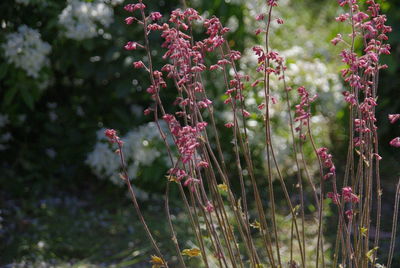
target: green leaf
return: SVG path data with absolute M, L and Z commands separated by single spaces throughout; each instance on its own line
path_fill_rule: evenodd
M 373 263 L 375 258 L 374 257 L 374 253 L 377 251 L 378 247 L 376 247 L 372 249 L 367 252 L 366 255 L 367 259 L 372 263 Z
M 4 96 L 3 105 L 6 106 L 10 105 L 16 94 L 18 90 L 18 88 L 16 87 L 12 87 L 10 88 L 6 91 L 6 92 Z
M 8 64 L 1 64 L 0 67 L 0 79 L 2 79 L 6 76 L 8 68 Z
M 20 92 L 21 92 L 22 97 L 26 105 L 32 110 L 33 110 L 34 106 L 34 99 L 30 91 L 25 88 L 21 88 Z

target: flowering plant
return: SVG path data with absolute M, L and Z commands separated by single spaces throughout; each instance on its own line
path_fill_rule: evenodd
M 241 72 L 237 66 L 242 54 L 232 49 L 225 37 L 230 30 L 215 17 L 204 19 L 192 8 L 179 9 L 172 11 L 167 23 L 161 23 L 162 15 L 157 12 L 147 12 L 146 4 L 140 1 L 125 6 L 126 11 L 133 14 L 124 21 L 129 25 L 136 23 L 143 28 L 144 42 L 128 41 L 125 46 L 126 51 L 145 50 L 146 60 L 133 62 L 133 68 L 141 69 L 149 75 L 150 84 L 146 91 L 155 102 L 144 113 L 153 117 L 168 154 L 170 163 L 165 198 L 166 217 L 171 231 L 171 241 L 175 247 L 177 260 L 182 267 L 186 266 L 184 256 L 201 257 L 205 267 L 212 267 L 207 251 L 209 246 L 219 267 L 243 267 L 248 263 L 253 267 L 282 267 L 285 260 L 291 267 L 326 266 L 328 262 L 324 245 L 326 207 L 325 200 L 329 199 L 335 205 L 338 217 L 336 239 L 332 259 L 332 267 L 342 266 L 369 267 L 377 265 L 380 237 L 381 191 L 379 167 L 382 158 L 379 154 L 375 111 L 377 104 L 379 71 L 388 67 L 379 63 L 381 55 L 390 54 L 390 46 L 385 43 L 391 30 L 386 24 L 386 16 L 380 14 L 380 5 L 373 0 L 367 0 L 365 13 L 360 7 L 357 0 L 338 0 L 339 6 L 348 11 L 335 18 L 339 23 L 349 23 L 352 31 L 346 35 L 339 34 L 332 40 L 332 44 L 345 46 L 340 55 L 346 66 L 341 72 L 348 89 L 342 93 L 349 109 L 349 142 L 346 163 L 343 174 L 338 172 L 332 155 L 327 148 L 318 146 L 313 136 L 312 118 L 312 106 L 318 95 L 313 95 L 303 86 L 297 87 L 297 94 L 300 100 L 293 112 L 291 99 L 292 89 L 288 83 L 286 62 L 282 56 L 270 46 L 271 28 L 272 23 L 285 24 L 283 19 L 274 17 L 273 9 L 278 5 L 278 0 L 266 0 L 267 12 L 255 16 L 260 26 L 256 30 L 256 35 L 264 35 L 264 44 L 252 48 L 257 60 L 256 79 Z M 278 152 L 274 146 L 271 119 L 272 106 L 277 102 L 274 94 L 282 94 L 287 106 L 288 122 L 297 181 L 296 190 L 291 193 L 277 158 Z M 231 133 L 236 171 L 227 168 L 226 153 L 222 148 L 220 131 L 216 123 L 214 105 L 204 82 L 205 72 L 220 72 L 224 83 L 224 103 L 230 111 L 233 119 L 223 124 Z M 173 224 L 169 206 L 169 188 L 176 184 L 190 220 L 198 248 L 182 249 Z M 267 193 L 270 209 L 266 209 L 262 189 L 258 185 L 248 129 L 248 118 L 259 116 L 262 120 L 264 140 Z M 168 262 L 154 238 L 141 212 L 129 178 L 128 169 L 123 151 L 123 143 L 115 130 L 109 129 L 104 132 L 111 143 L 116 144 L 121 166 L 121 177 L 128 187 L 133 203 L 156 254 L 152 256 L 153 267 L 168 267 Z M 315 259 L 306 259 L 305 225 L 308 224 L 304 198 L 306 185 L 310 188 L 316 210 L 314 225 L 318 226 Z M 289 256 L 285 256 L 278 234 L 276 192 L 278 188 L 283 192 L 292 225 Z M 162 46 L 166 51 L 162 58 L 168 62 L 158 70 L 153 64 L 149 35 L 159 31 L 163 40 Z M 263 101 L 257 104 L 258 114 L 252 114 L 246 102 L 246 91 L 249 87 L 263 92 Z M 315 175 L 309 170 L 303 149 L 304 144 L 311 144 L 318 170 Z M 176 107 L 174 114 L 162 96 L 169 80 L 176 88 L 176 98 L 171 105 Z M 390 268 L 393 255 L 398 203 L 400 192 L 400 185 L 397 190 L 392 240 L 387 264 Z M 200 23 L 204 29 L 203 39 L 196 41 L 194 31 Z M 356 41 L 363 44 L 362 53 L 358 54 L 355 48 Z M 400 138 L 395 138 L 389 143 L 395 147 L 400 147 Z M 388 116 L 392 124 L 400 118 L 396 113 Z M 160 125 L 162 121 L 168 125 L 168 131 L 163 130 Z M 293 258 L 294 250 L 301 254 L 298 259 Z M 240 186 L 238 191 L 233 186 L 236 179 Z M 273 78 L 280 82 L 272 86 L 271 82 Z M 258 229 L 257 235 L 251 231 L 251 227 Z M 372 220 L 376 226 L 374 232 L 371 227 Z M 173 140 L 172 146 L 167 140 L 168 136 Z M 209 64 L 209 57 L 217 60 Z M 279 187 L 274 184 L 275 178 L 279 183 Z M 292 199 L 294 194 L 298 196 L 297 200 Z M 373 205 L 377 203 L 375 212 Z

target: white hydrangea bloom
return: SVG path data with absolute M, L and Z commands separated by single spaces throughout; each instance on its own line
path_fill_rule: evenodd
M 65 36 L 71 39 L 77 40 L 81 40 L 90 38 L 94 37 L 98 35 L 97 23 L 101 24 L 102 26 L 107 27 L 112 23 L 113 19 L 113 9 L 103 1 L 88 2 L 76 0 L 68 0 L 68 5 L 62 12 L 59 16 L 59 22 L 65 29 Z
M 154 122 L 152 122 L 141 126 L 129 132 L 123 137 L 121 137 L 124 143 L 123 147 L 125 159 L 128 165 L 128 173 L 131 179 L 135 179 L 141 167 L 146 166 L 151 166 L 154 161 L 159 158 L 164 156 L 160 151 L 155 144 L 159 143 L 162 144 L 157 126 Z M 120 168 L 120 164 L 118 156 L 117 156 L 104 135 L 104 128 L 97 133 L 98 141 L 93 150 L 87 157 L 86 162 L 92 169 L 95 174 L 100 178 L 107 179 L 118 185 L 123 185 L 123 182 L 119 176 Z M 167 158 L 163 158 L 167 166 Z
M 42 68 L 49 63 L 47 56 L 51 50 L 51 46 L 46 42 L 42 41 L 40 33 L 36 30 L 32 29 L 25 25 L 20 25 L 17 32 L 8 34 L 6 37 L 7 42 L 2 45 L 7 62 L 13 64 L 17 67 L 22 69 L 26 71 L 27 75 L 36 78 L 39 76 L 39 73 Z

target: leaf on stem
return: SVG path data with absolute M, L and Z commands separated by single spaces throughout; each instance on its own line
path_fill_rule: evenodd
M 228 188 L 226 184 L 224 183 L 225 184 L 220 184 L 218 185 L 218 189 L 224 192 L 227 192 L 228 190 Z
M 200 250 L 196 248 L 191 248 L 193 249 L 185 249 L 182 251 L 182 255 L 192 257 L 196 257 L 201 255 L 201 251 Z
M 151 258 L 150 263 L 152 263 L 152 268 L 159 268 L 166 267 L 166 263 L 162 260 L 163 259 L 155 255 L 152 255 Z
M 360 230 L 360 232 L 362 236 L 366 236 L 367 230 L 368 232 L 368 229 L 364 227 L 361 227 Z
M 257 229 L 261 229 L 261 225 L 256 219 L 254 222 L 250 224 L 251 227 Z
M 374 253 L 377 251 L 378 247 L 374 247 L 373 249 L 369 250 L 366 254 L 367 259 L 372 263 L 377 259 L 374 257 Z

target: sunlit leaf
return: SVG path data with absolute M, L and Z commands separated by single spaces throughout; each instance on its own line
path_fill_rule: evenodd
M 250 226 L 253 228 L 257 229 L 261 229 L 261 224 L 256 220 L 252 223 L 250 223 Z
M 368 230 L 367 228 L 363 227 L 361 227 L 360 230 L 361 235 L 366 236 L 366 234 Z
M 367 252 L 366 255 L 367 259 L 372 263 L 375 261 L 374 254 L 377 251 L 378 247 L 376 247 L 372 249 Z
M 166 267 L 166 263 L 162 260 L 163 259 L 157 256 L 153 255 L 151 257 L 150 263 L 152 263 L 152 268 L 159 268 Z
M 219 190 L 226 192 L 228 191 L 228 188 L 226 184 L 219 184 L 218 187 Z
M 175 176 L 169 175 L 165 177 L 169 180 L 168 181 L 172 182 L 179 183 L 179 181 L 177 177 Z
M 191 248 L 193 249 L 185 249 L 182 251 L 182 255 L 192 257 L 196 257 L 201 255 L 201 251 L 200 250 L 196 248 Z

